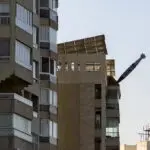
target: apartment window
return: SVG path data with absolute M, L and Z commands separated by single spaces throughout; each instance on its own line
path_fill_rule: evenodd
M 57 107 L 57 92 L 54 91 L 49 89 L 41 88 L 41 102 L 40 103 L 44 105 L 49 105 Z
M 50 105 L 57 107 L 57 92 L 55 91 L 50 90 L 49 92 L 50 98 Z
M 49 137 L 49 120 L 47 119 L 41 119 L 41 136 L 44 137 Z
M 38 78 L 38 62 L 37 61 L 33 61 L 33 78 L 36 79 Z
M 31 135 L 31 121 L 29 121 L 29 120 L 18 115 L 14 114 L 13 117 L 13 127 L 18 130 L 27 134 Z
M 49 30 L 50 30 L 49 34 L 50 44 L 50 49 L 55 52 L 57 52 L 57 31 L 54 29 L 50 27 Z
M 96 129 L 100 129 L 101 127 L 101 111 L 96 111 L 95 114 L 95 127 Z
M 51 9 L 50 10 L 50 19 L 51 19 L 56 22 L 58 21 L 58 17 L 57 12 Z
M 56 11 L 57 11 L 58 5 L 58 0 L 50 0 L 51 4 L 50 2 L 50 8 Z
M 54 60 L 51 59 L 50 62 L 50 72 L 53 76 L 54 74 Z
M 5 57 L 10 56 L 10 40 L 9 39 L 1 38 L 0 39 L 0 46 L 1 48 L 0 53 L 0 57 Z
M 49 33 L 50 35 L 49 31 L 49 27 L 47 26 L 41 26 L 40 29 L 40 42 L 49 42 Z
M 41 88 L 41 99 L 40 104 L 45 105 L 49 105 L 49 89 Z
M 10 11 L 9 4 L 7 3 L 0 3 L 0 13 L 9 13 Z
M 71 62 L 71 70 L 74 71 L 75 71 L 75 63 L 73 62 Z
M 0 24 L 4 25 L 5 24 L 9 24 L 10 22 L 10 17 L 9 14 L 10 16 L 10 11 L 9 4 L 7 3 L 0 3 Z
M 57 123 L 53 121 L 50 121 L 50 137 L 52 137 L 56 139 L 57 139 L 57 135 L 58 133 L 57 134 L 58 130 L 57 127 L 58 129 L 57 124 Z
M 95 99 L 101 99 L 101 92 L 102 94 L 101 88 L 101 84 L 95 84 Z
M 109 137 L 119 137 L 119 122 L 118 118 L 107 118 L 106 125 L 106 136 Z
M 85 68 L 86 71 L 91 72 L 96 71 L 100 71 L 101 66 L 100 63 L 94 63 L 90 62 L 92 63 L 86 63 Z
M 18 41 L 16 41 L 16 46 L 15 50 L 16 48 L 15 55 L 15 59 L 17 63 L 25 67 L 26 67 L 26 68 L 31 70 L 32 69 L 31 62 L 31 55 L 32 53 L 31 48 L 30 48 L 22 43 Z
M 77 70 L 80 71 L 80 64 L 78 62 L 77 66 Z
M 57 65 L 56 67 L 56 61 L 52 59 L 50 59 L 50 74 L 54 75 L 55 77 L 56 75 L 56 69 Z
M 16 4 L 16 25 L 27 32 L 31 34 L 32 34 L 32 12 L 29 11 L 20 5 L 18 4 Z
M 32 94 L 31 97 L 31 99 L 33 103 L 33 111 L 38 112 L 38 97 L 37 96 Z
M 41 136 L 46 137 L 50 137 L 57 138 L 57 133 L 58 135 L 57 131 L 58 133 L 57 124 L 57 123 L 53 121 L 46 119 L 42 119 L 41 122 Z
M 49 5 L 49 0 L 40 0 L 40 7 L 48 7 Z
M 65 71 L 68 71 L 69 70 L 68 63 L 69 62 L 65 62 Z
M 50 71 L 50 65 L 49 58 L 47 57 L 42 57 L 42 72 L 45 73 L 49 73 Z
M 33 46 L 34 48 L 38 48 L 38 28 L 34 26 L 33 29 Z

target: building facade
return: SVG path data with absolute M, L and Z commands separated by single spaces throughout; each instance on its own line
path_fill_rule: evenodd
M 58 82 L 58 122 L 59 150 L 100 150 L 119 150 L 120 143 L 119 140 L 119 123 L 120 119 L 119 110 L 119 105 L 118 101 L 120 97 L 120 93 L 119 86 L 114 78 L 115 72 L 114 64 L 114 60 L 106 60 L 107 51 L 106 49 L 105 38 L 103 35 L 97 36 L 58 44 L 58 66 L 57 70 Z
M 56 42 L 57 38 L 58 20 L 57 13 L 58 1 L 56 0 L 0 0 L 0 71 L 1 69 L 0 78 L 0 149 L 7 150 L 42 150 L 57 149 L 57 87 L 56 83 L 57 79 L 56 74 L 57 46 Z

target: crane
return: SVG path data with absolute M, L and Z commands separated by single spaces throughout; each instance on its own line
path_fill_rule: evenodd
M 121 75 L 117 81 L 117 83 L 119 83 L 127 77 L 137 66 L 141 61 L 141 60 L 146 58 L 146 56 L 143 52 L 140 57 L 141 58 L 139 58 L 126 69 L 128 70 L 124 70 L 126 71 Z

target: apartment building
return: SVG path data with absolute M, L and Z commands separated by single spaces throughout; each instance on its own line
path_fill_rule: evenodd
M 119 124 L 120 120 L 119 109 L 119 105 L 118 101 L 120 97 L 120 91 L 119 86 L 116 81 L 114 77 L 115 73 L 115 60 L 106 60 L 107 51 L 105 41 L 104 34 L 99 36 L 91 37 L 63 43 L 58 44 L 58 65 L 57 69 L 58 83 L 58 124 L 59 150 L 103 150 L 119 150 L 120 145 L 119 138 Z
M 0 78 L 0 150 L 42 150 L 57 149 L 57 90 L 56 79 L 57 81 L 56 72 L 57 48 L 56 39 L 57 41 L 58 19 L 57 14 L 58 0 L 0 0 L 0 71 L 1 69 Z

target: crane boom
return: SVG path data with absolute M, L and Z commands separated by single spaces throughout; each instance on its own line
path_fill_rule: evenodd
M 129 66 L 129 67 L 119 78 L 117 82 L 119 83 L 120 82 L 126 78 L 137 66 L 141 61 L 142 59 L 146 58 L 145 54 L 142 53 L 139 59 L 138 59 L 133 63 Z

